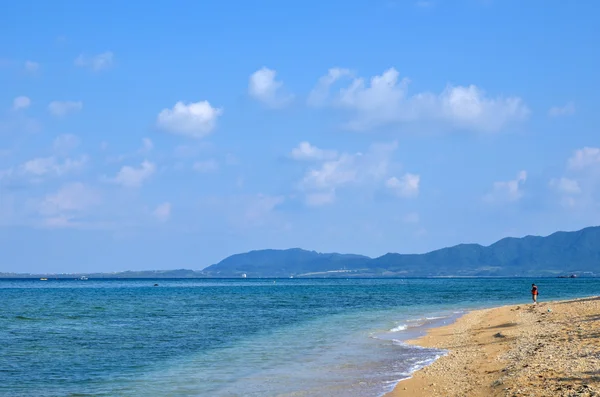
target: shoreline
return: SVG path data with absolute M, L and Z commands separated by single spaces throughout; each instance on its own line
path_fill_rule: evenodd
M 444 350 L 448 352 L 429 365 L 412 373 L 410 378 L 399 381 L 391 392 L 385 393 L 382 397 L 408 397 L 459 396 L 488 397 L 495 396 L 600 396 L 600 345 L 600 296 L 592 296 L 583 298 L 513 305 L 471 310 L 447 325 L 428 329 L 425 335 L 403 342 L 411 345 Z

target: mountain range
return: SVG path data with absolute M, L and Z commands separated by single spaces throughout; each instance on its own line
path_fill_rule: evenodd
M 600 227 L 596 226 L 573 232 L 557 232 L 545 237 L 531 236 L 520 238 L 505 238 L 489 246 L 474 244 L 462 244 L 422 254 L 407 254 L 389 253 L 376 258 L 353 254 L 321 253 L 296 248 L 283 250 L 259 250 L 233 255 L 200 271 L 183 269 L 159 271 L 135 271 L 116 273 L 102 273 L 88 274 L 88 278 L 169 278 L 296 277 L 442 277 L 461 276 L 465 277 L 498 276 L 558 276 L 568 274 L 583 276 L 600 276 Z M 0 277 L 38 277 L 43 275 L 0 273 Z M 49 275 L 58 278 L 70 278 L 78 275 Z

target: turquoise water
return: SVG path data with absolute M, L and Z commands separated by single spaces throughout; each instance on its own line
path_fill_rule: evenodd
M 406 346 L 401 341 L 423 332 L 424 327 L 448 323 L 465 310 L 508 303 L 530 303 L 530 284 L 534 280 L 540 289 L 540 300 L 596 295 L 600 289 L 600 279 L 464 279 L 246 280 L 0 280 L 0 396 L 379 396 L 416 370 L 445 352 Z

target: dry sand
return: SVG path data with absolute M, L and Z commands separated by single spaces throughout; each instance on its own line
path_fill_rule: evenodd
M 539 397 L 584 396 L 600 396 L 600 298 L 595 297 L 568 301 L 542 302 L 535 305 L 527 304 L 472 311 L 448 326 L 429 330 L 427 335 L 410 343 L 422 346 L 448 349 L 448 354 L 427 367 L 415 373 L 412 378 L 401 382 L 386 397 L 431 397 L 435 396 L 454 397 L 533 396 Z

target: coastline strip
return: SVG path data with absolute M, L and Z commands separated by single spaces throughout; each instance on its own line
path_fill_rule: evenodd
M 600 396 L 600 296 L 579 299 L 507 306 L 470 311 L 453 323 L 442 327 L 429 329 L 426 336 L 405 343 L 448 350 L 448 354 L 440 358 L 430 365 L 414 373 L 410 379 L 400 381 L 386 397 L 409 397 L 460 396 L 480 397 L 509 396 Z

